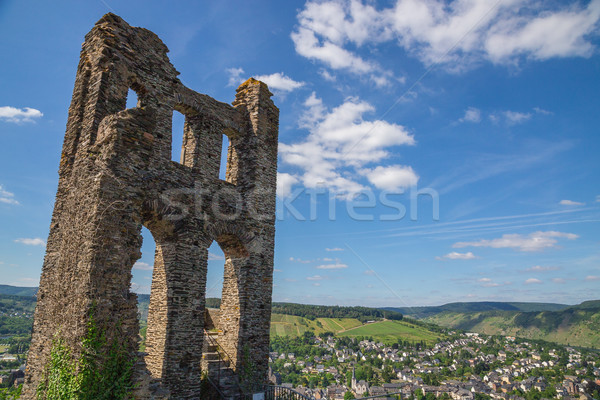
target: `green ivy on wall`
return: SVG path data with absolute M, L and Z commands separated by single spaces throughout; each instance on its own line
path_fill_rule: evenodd
M 82 342 L 81 356 L 75 361 L 73 358 L 71 349 L 58 337 L 54 339 L 49 361 L 46 367 L 44 376 L 37 390 L 37 400 L 104 400 L 115 399 L 122 400 L 131 398 L 133 387 L 132 383 L 133 361 L 128 352 L 118 340 L 120 327 L 117 327 L 117 333 L 109 345 L 104 331 L 97 328 L 94 318 L 90 317 L 86 336 Z

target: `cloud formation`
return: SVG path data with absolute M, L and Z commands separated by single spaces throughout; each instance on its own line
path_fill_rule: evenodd
M 535 266 L 525 269 L 524 272 L 545 272 L 556 271 L 560 269 L 559 267 L 549 266 L 545 266 L 547 267 L 536 265 L 538 266 Z
M 477 123 L 481 121 L 481 111 L 478 109 L 473 107 L 469 107 L 465 112 L 464 116 L 460 119 L 459 118 L 459 122 L 468 122 Z
M 0 121 L 10 122 L 15 123 L 35 122 L 35 120 L 41 118 L 44 114 L 39 110 L 27 107 L 21 109 L 9 106 L 0 107 Z
M 456 252 L 452 252 L 440 257 L 436 257 L 436 259 L 441 260 L 447 259 L 452 260 L 469 260 L 479 258 L 476 256 L 471 252 L 463 253 Z
M 505 234 L 500 238 L 489 240 L 484 239 L 472 242 L 458 242 L 453 245 L 454 248 L 475 247 L 506 248 L 511 248 L 519 251 L 528 252 L 540 251 L 549 248 L 556 247 L 557 239 L 564 238 L 571 240 L 577 239 L 579 235 L 554 231 L 537 231 L 526 236 L 519 234 Z
M 0 203 L 15 205 L 18 205 L 19 203 L 15 198 L 14 193 L 5 190 L 1 184 L 0 187 Z
M 378 166 L 373 169 L 363 169 L 359 171 L 360 174 L 366 176 L 369 182 L 375 186 L 376 188 L 391 191 L 399 191 L 418 184 L 419 177 L 410 166 L 394 165 L 388 166 Z
M 145 262 L 139 261 L 138 261 L 133 265 L 133 269 L 135 270 L 148 271 L 152 271 L 153 269 L 153 265 L 151 265 Z
M 282 72 L 265 75 L 255 75 L 254 78 L 267 84 L 270 90 L 277 92 L 290 92 L 304 86 L 305 82 L 298 82 L 287 76 Z M 243 68 L 229 68 L 226 70 L 229 75 L 228 86 L 237 86 L 244 82 L 247 79 L 242 75 L 245 72 Z
M 305 102 L 306 111 L 301 118 L 301 127 L 308 129 L 309 135 L 302 141 L 291 144 L 279 143 L 279 150 L 283 163 L 299 169 L 300 173 L 284 177 L 285 181 L 279 193 L 288 193 L 291 188 L 292 176 L 308 188 L 326 188 L 339 195 L 351 195 L 367 188 L 359 180 L 363 175 L 372 183 L 381 187 L 401 187 L 415 183 L 418 178 L 410 167 L 396 165 L 385 167 L 365 168 L 370 164 L 379 163 L 390 156 L 389 149 L 396 146 L 416 144 L 414 138 L 403 126 L 380 120 L 366 121 L 363 114 L 374 111 L 373 105 L 355 98 L 349 98 L 342 104 L 331 110 L 327 109 L 320 98 L 313 92 Z M 384 173 L 378 177 L 377 172 Z M 394 184 L 393 179 L 399 179 Z
M 340 262 L 336 262 L 335 264 L 328 264 L 320 265 L 315 268 L 319 269 L 344 269 L 349 267 L 347 265 Z
M 234 87 L 237 86 L 242 83 L 245 79 L 241 76 L 244 72 L 245 71 L 241 68 L 228 68 L 226 70 L 229 75 L 228 85 L 226 86 L 230 86 Z
M 388 84 L 393 76 L 392 71 L 384 70 L 377 62 L 366 60 L 352 51 L 345 48 L 347 44 L 361 45 L 370 42 L 377 42 L 382 41 L 374 39 L 379 37 L 388 39 L 385 17 L 372 6 L 358 1 L 325 1 L 319 2 L 309 1 L 298 15 L 299 27 L 291 35 L 297 53 L 309 59 L 320 61 L 328 67 L 335 70 L 344 70 L 354 74 L 368 76 L 376 86 L 382 87 Z
M 298 178 L 288 173 L 283 173 L 277 172 L 277 186 L 276 193 L 280 198 L 284 198 L 290 195 L 292 190 L 293 185 L 299 182 Z
M 356 74 L 364 74 L 374 79 L 378 74 L 383 76 L 381 85 L 385 84 L 387 71 L 375 62 L 361 57 L 358 53 L 361 48 L 387 42 L 395 43 L 427 66 L 441 64 L 450 70 L 458 71 L 474 66 L 483 61 L 504 65 L 517 64 L 521 59 L 542 60 L 572 56 L 589 57 L 595 49 L 589 37 L 595 33 L 600 16 L 600 0 L 593 0 L 586 5 L 558 3 L 549 4 L 532 0 L 501 0 L 496 3 L 483 0 L 459 0 L 448 3 L 442 0 L 395 0 L 389 7 L 378 9 L 370 2 L 357 0 L 331 0 L 327 1 L 308 1 L 297 16 L 299 24 L 291 36 L 298 54 L 310 59 L 319 61 L 332 69 L 349 71 Z
M 254 78 L 265 83 L 266 83 L 271 90 L 276 90 L 286 92 L 290 92 L 301 87 L 305 85 L 305 83 L 296 81 L 280 72 L 281 73 L 275 73 L 268 75 L 258 75 Z
M 580 206 L 585 205 L 585 203 L 564 199 L 559 202 L 560 205 L 571 206 Z
M 19 238 L 14 240 L 15 243 L 20 243 L 25 245 L 36 246 L 45 246 L 46 244 L 45 240 L 44 240 L 40 238 Z
M 527 285 L 536 284 L 541 284 L 544 283 L 540 280 L 535 278 L 530 278 L 523 282 Z

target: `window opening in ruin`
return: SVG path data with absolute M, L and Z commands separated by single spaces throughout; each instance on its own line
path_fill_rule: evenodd
M 223 285 L 225 257 L 224 253 L 216 241 L 213 241 L 208 250 L 208 266 L 206 286 L 206 308 L 219 308 Z
M 141 257 L 134 265 L 132 269 L 131 291 L 137 294 L 138 298 L 138 319 L 140 328 L 139 345 L 139 351 L 145 352 L 146 337 L 148 316 L 152 278 L 153 274 L 156 245 L 155 241 L 150 231 L 144 226 L 141 233 L 143 240 L 141 251 Z
M 229 139 L 227 135 L 223 134 L 220 164 L 219 175 L 219 179 L 224 180 L 226 180 L 226 176 L 228 156 L 230 143 Z
M 134 108 L 138 106 L 138 96 L 136 92 L 133 89 L 129 88 L 128 90 L 126 104 L 126 109 L 133 108 Z
M 182 152 L 184 132 L 185 119 L 185 115 L 175 110 L 174 109 L 172 120 L 172 155 L 171 160 L 182 164 Z

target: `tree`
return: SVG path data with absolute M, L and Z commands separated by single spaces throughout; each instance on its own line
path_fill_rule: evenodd
M 355 398 L 354 394 L 350 391 L 347 391 L 344 395 L 344 400 L 348 400 L 355 399 Z

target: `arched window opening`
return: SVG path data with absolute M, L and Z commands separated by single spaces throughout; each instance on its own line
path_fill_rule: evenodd
M 206 308 L 219 308 L 221 297 L 223 284 L 224 268 L 225 257 L 223 252 L 217 243 L 213 242 L 208 250 L 208 268 L 206 286 Z
M 227 135 L 223 134 L 222 137 L 222 143 L 221 154 L 219 174 L 219 179 L 226 180 L 227 166 L 229 155 L 230 142 Z
M 146 345 L 148 315 L 152 278 L 153 274 L 156 245 L 155 241 L 151 233 L 147 228 L 143 227 L 141 232 L 143 240 L 141 251 L 141 258 L 133 265 L 132 272 L 131 291 L 137 294 L 138 300 L 138 320 L 140 328 L 139 343 L 139 351 L 144 352 Z
M 138 107 L 139 101 L 137 92 L 131 88 L 128 89 L 126 104 L 126 109 L 134 108 Z
M 182 153 L 184 133 L 185 119 L 185 115 L 175 110 L 173 111 L 172 126 L 172 143 L 171 160 L 179 163 L 183 163 Z

